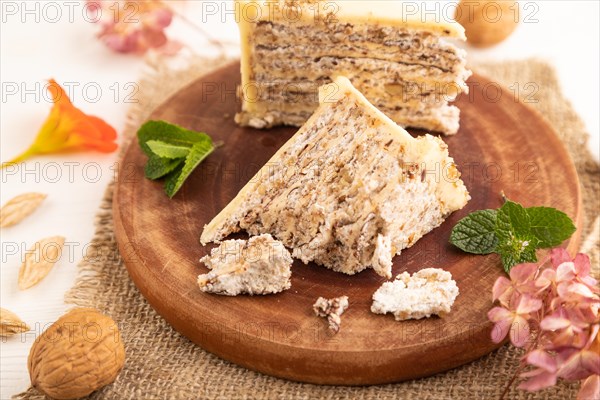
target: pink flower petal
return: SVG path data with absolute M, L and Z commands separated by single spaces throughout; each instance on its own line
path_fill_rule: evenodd
M 572 347 L 562 347 L 557 349 L 556 350 L 556 355 L 557 365 L 561 365 L 567 362 L 568 359 L 576 353 L 578 352 L 578 350 Z
M 526 361 L 530 364 L 537 367 L 549 372 L 556 372 L 557 368 L 556 360 L 552 357 L 545 351 L 540 349 L 536 349 L 527 354 Z
M 509 311 L 504 308 L 500 307 L 493 307 L 488 313 L 488 317 L 492 322 L 496 322 L 491 332 L 491 338 L 494 343 L 500 343 L 507 335 L 511 327 L 513 319 L 513 314 Z
M 556 374 L 543 371 L 535 376 L 520 384 L 518 388 L 532 392 L 533 391 L 537 391 L 555 385 L 557 380 Z
M 157 48 L 162 46 L 166 44 L 168 40 L 166 34 L 161 31 L 157 31 L 146 29 L 148 30 L 143 30 L 140 37 L 140 41 L 146 49 L 151 48 Z
M 540 275 L 536 280 L 535 282 L 535 286 L 542 290 L 547 288 L 555 282 L 556 278 L 556 273 L 557 272 L 552 269 L 548 268 L 542 271 Z
M 576 302 L 588 299 L 593 301 L 596 297 L 589 287 L 581 283 L 571 283 L 563 282 L 557 286 L 557 292 L 560 297 L 563 301 L 570 302 Z
M 577 348 L 584 348 L 586 343 L 587 343 L 589 335 L 584 331 L 579 331 L 581 332 L 575 332 L 574 335 L 573 345 Z
M 592 324 L 597 323 L 597 313 L 594 312 L 591 304 L 587 304 L 584 302 L 580 302 L 577 308 L 573 308 L 568 311 L 568 317 L 573 325 L 580 329 L 586 329 Z
M 158 8 L 149 12 L 147 16 L 145 16 L 144 23 L 150 28 L 156 30 L 161 30 L 169 26 L 173 19 L 173 12 L 167 8 Z
M 562 307 L 563 301 L 563 299 L 559 297 L 555 297 L 551 299 L 548 309 L 549 307 L 549 312 L 553 312 L 561 308 Z
M 600 354 L 590 350 L 585 350 L 581 352 L 581 359 L 582 365 L 584 369 L 593 373 L 593 374 L 600 375 Z
M 527 295 L 523 295 L 520 300 L 517 307 L 517 314 L 527 314 L 539 310 L 543 304 L 541 300 L 531 296 Z
M 551 255 L 552 263 L 555 268 L 557 267 L 564 262 L 568 262 L 572 260 L 569 254 L 565 249 L 561 248 L 555 248 L 551 251 Z
M 572 280 L 575 276 L 575 266 L 573 262 L 564 262 L 557 267 L 556 272 L 556 280 L 559 281 Z
M 488 319 L 493 322 L 499 322 L 505 320 L 513 322 L 512 321 L 514 317 L 514 314 L 505 308 L 503 307 L 493 307 L 488 313 Z
M 524 318 L 518 315 L 514 320 L 510 328 L 510 339 L 512 344 L 517 347 L 523 347 L 527 342 L 529 338 L 530 334 L 530 330 L 528 321 Z
M 589 275 L 590 273 L 590 259 L 586 254 L 578 253 L 573 260 L 573 261 L 577 275 L 581 278 Z
M 524 263 L 513 267 L 510 271 L 510 276 L 511 280 L 515 283 L 522 284 L 527 282 L 533 280 L 534 277 L 538 269 L 538 265 L 534 263 Z
M 577 400 L 598 400 L 600 397 L 599 395 L 600 391 L 600 375 L 592 375 L 583 381 L 577 396 Z
M 537 369 L 532 369 L 519 374 L 519 377 L 524 378 L 528 378 L 537 376 L 547 371 L 544 370 L 539 368 L 535 368 Z
M 521 300 L 522 294 L 515 290 L 514 290 L 510 293 L 510 297 L 507 301 L 507 305 L 505 307 L 512 312 L 515 312 Z
M 594 293 L 585 285 L 580 283 L 574 283 L 569 286 L 568 291 L 575 294 L 588 298 L 592 298 L 594 297 Z
M 510 280 L 504 277 L 499 277 L 495 282 L 493 287 L 492 294 L 492 301 L 496 301 L 512 287 Z
M 572 321 L 578 328 L 585 329 L 591 325 L 593 327 L 595 323 L 597 325 L 599 320 L 598 309 L 590 305 L 581 305 L 578 309 L 578 313 L 576 319 Z
M 555 349 L 572 348 L 575 352 L 584 347 L 588 337 L 586 333 L 581 331 L 576 331 L 572 326 L 568 328 L 557 332 L 556 336 L 552 337 L 552 344 Z M 563 360 L 565 360 L 569 357 L 567 357 Z
M 557 373 L 558 376 L 568 380 L 579 380 L 584 379 L 593 374 L 600 375 L 600 355 L 588 350 L 584 350 L 572 354 L 560 367 Z
M 591 291 L 595 293 L 599 293 L 600 291 L 597 280 L 590 276 L 586 276 L 582 278 L 580 277 L 579 276 L 579 281 L 583 284 L 584 284 L 589 287 Z
M 107 34 L 102 37 L 104 42 L 109 48 L 115 51 L 125 53 L 130 52 L 135 50 L 135 42 L 131 40 L 129 36 L 124 36 L 116 34 Z
M 547 316 L 540 322 L 540 326 L 542 330 L 551 331 L 555 331 L 561 329 L 567 328 L 571 325 L 571 321 L 567 318 L 552 316 Z

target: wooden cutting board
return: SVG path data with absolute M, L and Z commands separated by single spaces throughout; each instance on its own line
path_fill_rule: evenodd
M 239 81 L 239 63 L 234 63 L 184 88 L 156 110 L 150 118 L 164 120 L 207 133 L 225 143 L 197 169 L 173 200 L 163 193 L 163 183 L 145 180 L 143 170 L 146 160 L 136 141 L 131 144 L 122 163 L 114 200 L 115 231 L 120 250 L 132 279 L 149 302 L 175 329 L 208 351 L 237 364 L 274 376 L 311 383 L 360 385 L 393 382 L 431 375 L 477 359 L 499 347 L 490 340 L 491 325 L 485 316 L 492 306 L 491 289 L 496 278 L 504 273 L 498 257 L 467 255 L 448 244 L 449 233 L 459 219 L 474 210 L 499 207 L 501 189 L 510 198 L 527 206 L 544 205 L 562 209 L 581 227 L 581 196 L 576 171 L 567 153 L 549 125 L 535 112 L 489 81 L 476 75 L 470 79 L 471 94 L 462 96 L 456 103 L 461 109 L 461 128 L 458 135 L 444 138 L 461 171 L 472 198 L 466 208 L 450 216 L 444 223 L 394 259 L 393 276 L 405 270 L 411 273 L 426 267 L 440 267 L 451 272 L 458 285 L 460 293 L 449 316 L 397 323 L 391 315 L 375 315 L 370 312 L 371 295 L 385 280 L 369 269 L 351 277 L 314 265 L 294 263 L 291 289 L 278 295 L 226 297 L 202 293 L 196 286 L 197 275 L 208 271 L 198 260 L 212 248 L 198 244 L 202 229 L 296 130 L 284 127 L 263 131 L 237 127 L 232 118 L 239 106 L 234 93 Z M 319 296 L 333 297 L 349 295 L 350 305 L 342 319 L 342 330 L 335 336 L 328 331 L 326 321 L 313 315 L 312 305 Z M 565 245 L 572 251 L 576 249 L 579 239 L 577 234 Z

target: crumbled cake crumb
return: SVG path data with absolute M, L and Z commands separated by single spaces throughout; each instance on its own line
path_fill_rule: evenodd
M 248 241 L 242 240 L 229 240 L 222 242 L 220 246 L 212 250 L 210 255 L 205 256 L 201 260 L 211 271 L 198 277 L 198 285 L 202 291 L 222 295 L 235 296 L 239 294 L 248 294 L 252 295 L 277 293 L 290 288 L 292 258 L 289 252 L 280 241 L 275 240 L 269 233 L 252 237 Z
M 327 318 L 329 325 L 329 329 L 335 333 L 339 333 L 341 321 L 341 316 L 348 307 L 349 304 L 347 295 L 331 299 L 326 299 L 322 297 L 319 297 L 312 307 L 316 315 L 320 317 Z
M 442 269 L 426 268 L 411 275 L 407 272 L 400 273 L 393 282 L 386 282 L 374 293 L 371 311 L 377 314 L 393 313 L 396 320 L 419 319 L 435 315 L 442 316 L 449 313 L 454 302 L 459 293 L 458 288 L 450 273 Z

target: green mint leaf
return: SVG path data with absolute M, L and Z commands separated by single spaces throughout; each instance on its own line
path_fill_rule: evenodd
M 494 252 L 498 244 L 498 240 L 495 233 L 497 214 L 497 210 L 480 210 L 472 213 L 459 221 L 454 227 L 450 236 L 450 242 L 465 252 L 476 254 L 488 254 Z
M 519 204 L 508 200 L 503 205 L 498 211 L 495 230 L 497 236 L 500 241 L 506 240 L 510 240 L 515 237 L 525 237 L 530 235 L 530 218 L 525 208 Z
M 186 179 L 193 171 L 215 148 L 211 138 L 207 134 L 189 130 L 179 126 L 162 121 L 148 121 L 137 131 L 138 142 L 143 152 L 149 157 L 145 170 L 145 176 L 153 180 L 166 177 L 165 190 L 168 196 L 172 198 L 181 187 Z
M 140 127 L 137 133 L 138 141 L 142 150 L 146 154 L 150 156 L 154 154 L 148 145 L 148 141 L 158 141 L 177 146 L 190 148 L 196 143 L 201 141 L 210 140 L 210 137 L 204 133 L 197 132 L 186 129 L 177 125 L 171 124 L 164 121 L 148 121 Z
M 200 163 L 210 154 L 215 150 L 211 139 L 208 136 L 208 140 L 201 141 L 196 143 L 192 146 L 183 166 L 180 170 L 173 173 L 168 177 L 165 186 L 165 191 L 171 199 L 180 189 L 187 178 Z
M 497 215 L 495 233 L 498 240 L 497 252 L 501 255 L 504 267 L 508 271 L 513 266 L 522 262 L 532 262 L 537 260 L 535 252 L 540 241 L 531 232 L 531 221 L 528 212 L 524 207 L 517 203 L 507 200 L 504 204 L 498 211 Z
M 167 175 L 182 165 L 185 159 L 172 159 L 162 158 L 152 154 L 149 158 L 147 163 L 145 167 L 145 175 L 147 179 L 155 180 L 163 177 Z
M 186 146 L 179 146 L 171 144 L 161 141 L 154 140 L 150 140 L 145 143 L 155 155 L 162 158 L 173 159 L 186 158 L 190 150 L 190 148 Z
M 537 261 L 536 249 L 557 246 L 570 237 L 575 232 L 576 228 L 572 220 L 564 213 L 553 208 L 545 207 L 537 207 L 525 208 L 519 204 L 506 199 L 504 205 L 498 210 L 482 210 L 474 212 L 459 221 L 452 231 L 450 238 L 450 242 L 466 252 L 477 254 L 488 254 L 493 252 L 500 255 L 504 268 L 508 273 L 513 266 L 518 264 Z
M 510 248 L 506 249 L 502 248 L 502 247 L 498 249 L 498 252 L 501 256 L 503 266 L 506 272 L 509 273 L 511 268 L 516 265 L 521 263 L 536 262 L 537 260 L 536 251 L 537 247 L 534 243 L 526 246 L 517 254 Z
M 531 207 L 526 209 L 530 219 L 530 228 L 531 232 L 539 241 L 538 248 L 548 248 L 560 245 L 565 240 L 571 237 L 576 230 L 574 223 L 565 213 L 556 209 L 548 207 Z

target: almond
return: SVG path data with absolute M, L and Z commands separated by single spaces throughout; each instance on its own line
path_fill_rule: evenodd
M 24 193 L 9 200 L 0 210 L 0 227 L 7 227 L 16 225 L 36 210 L 41 203 L 47 196 L 46 194 L 38 193 Z
M 18 284 L 21 290 L 27 289 L 39 283 L 50 271 L 59 258 L 66 238 L 59 236 L 54 236 L 42 240 L 35 243 L 33 247 L 27 252 L 24 262 L 19 271 Z
M 26 332 L 30 330 L 29 326 L 24 322 L 14 313 L 4 308 L 0 308 L 0 337 L 9 337 L 19 333 Z

